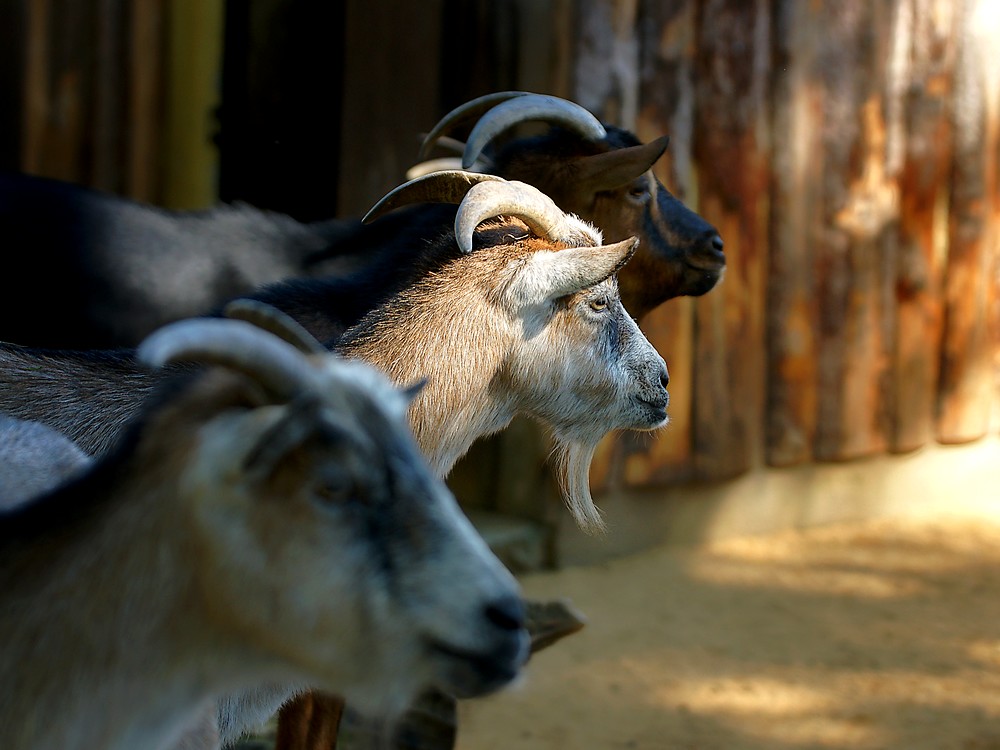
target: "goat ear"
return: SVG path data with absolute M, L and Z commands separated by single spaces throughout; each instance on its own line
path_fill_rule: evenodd
M 522 268 L 509 288 L 509 294 L 516 307 L 540 304 L 593 286 L 605 280 L 615 273 L 630 259 L 638 244 L 638 239 L 634 237 L 609 245 L 595 247 L 567 248 L 554 251 L 541 251 L 534 254 Z
M 647 144 L 618 149 L 579 159 L 576 164 L 575 178 L 581 186 L 593 192 L 598 192 L 615 189 L 630 182 L 648 170 L 661 158 L 669 143 L 669 136 L 663 136 Z
M 411 402 L 421 393 L 428 383 L 428 378 L 425 377 L 401 389 L 404 396 L 407 400 Z
M 320 424 L 320 409 L 317 399 L 306 397 L 296 399 L 289 403 L 278 420 L 258 434 L 253 446 L 244 457 L 244 470 L 247 476 L 256 481 L 263 481 L 272 475 L 280 463 L 291 453 L 318 431 Z

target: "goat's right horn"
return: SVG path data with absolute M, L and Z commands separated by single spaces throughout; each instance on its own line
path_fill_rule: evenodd
M 422 141 L 417 157 L 418 161 L 426 160 L 433 145 L 442 139 L 443 135 L 464 122 L 470 121 L 481 116 L 496 105 L 514 98 L 531 95 L 530 92 L 518 91 L 504 91 L 482 96 L 458 106 L 445 115 L 427 134 Z
M 250 376 L 273 395 L 287 401 L 302 391 L 315 392 L 318 387 L 318 374 L 300 352 L 287 342 L 249 322 L 234 319 L 192 318 L 168 324 L 149 335 L 138 347 L 137 358 L 151 367 L 162 367 L 170 363 L 185 361 L 197 363 L 221 365 Z
M 429 173 L 406 182 L 389 192 L 374 205 L 362 219 L 362 223 L 368 223 L 401 206 L 421 202 L 432 202 L 460 204 L 473 186 L 485 181 L 506 182 L 503 178 L 489 174 L 470 172 L 462 170 L 443 170 Z
M 482 183 L 471 188 L 459 207 L 455 222 L 455 234 L 459 247 L 466 253 L 471 252 L 474 232 L 477 226 L 487 219 L 503 215 L 513 216 L 522 220 L 538 236 L 553 240 L 572 241 L 577 233 L 567 222 L 565 213 L 545 194 L 533 186 L 518 181 Z
M 491 109 L 480 119 L 469 134 L 463 156 L 463 166 L 467 169 L 476 161 L 487 144 L 502 132 L 522 122 L 538 120 L 554 123 L 569 128 L 588 140 L 599 141 L 607 136 L 606 130 L 599 120 L 585 108 L 573 102 L 553 96 L 531 94 L 501 102 Z
M 228 318 L 246 321 L 283 339 L 301 351 L 308 354 L 327 353 L 327 351 L 318 340 L 293 318 L 276 307 L 257 300 L 241 298 L 230 302 L 223 308 L 223 315 Z

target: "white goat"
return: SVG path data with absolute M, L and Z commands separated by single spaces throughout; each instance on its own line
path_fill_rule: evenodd
M 634 251 L 634 240 L 601 247 L 601 235 L 592 226 L 562 212 L 536 189 L 490 176 L 441 171 L 410 182 L 389 194 L 369 213 L 368 220 L 413 200 L 461 200 L 453 236 L 421 249 L 422 260 L 435 270 L 369 313 L 336 344 L 343 354 L 373 363 L 400 384 L 425 376 L 428 382 L 410 406 L 410 421 L 419 445 L 438 474 L 444 477 L 475 440 L 504 428 L 516 414 L 529 414 L 551 429 L 558 445 L 565 496 L 578 522 L 587 529 L 601 528 L 603 522 L 590 494 L 588 472 L 593 451 L 600 439 L 612 429 L 654 429 L 666 424 L 667 372 L 662 360 L 621 305 L 614 275 Z M 224 741 L 230 743 L 265 719 L 295 691 L 274 686 L 224 700 L 219 718 Z
M 407 428 L 404 416 L 410 397 L 369 366 L 324 353 L 307 354 L 245 321 L 201 319 L 172 324 L 146 339 L 138 356 L 155 366 L 180 359 L 210 365 L 165 384 L 164 394 L 147 402 L 116 449 L 55 490 L 0 516 L 0 676 L 6 693 L 0 705 L 0 747 L 39 750 L 151 750 L 170 746 L 205 717 L 205 698 L 269 680 L 326 687 L 368 712 L 392 715 L 428 686 L 474 695 L 497 689 L 515 676 L 528 651 L 517 584 L 470 526 L 444 485 L 430 473 Z

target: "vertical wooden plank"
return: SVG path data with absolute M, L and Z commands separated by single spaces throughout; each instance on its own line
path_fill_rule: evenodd
M 667 153 L 653 168 L 657 178 L 676 196 L 694 210 L 699 210 L 696 175 L 692 167 L 693 134 L 695 21 L 696 2 L 666 4 L 646 0 L 641 4 L 639 17 L 640 77 L 639 113 L 635 132 L 644 143 L 666 134 L 672 138 Z M 670 375 L 670 424 L 654 436 L 626 433 L 621 436 L 624 458 L 622 477 L 627 487 L 653 487 L 690 479 L 693 475 L 692 423 L 694 383 L 693 299 L 677 298 L 662 305 L 639 322 L 647 336 L 666 361 Z
M 47 94 L 48 88 L 48 30 L 50 9 L 48 0 L 28 3 L 26 14 L 26 28 L 23 115 L 21 130 L 23 137 L 21 160 L 21 169 L 30 173 L 40 172 L 43 136 L 48 108 Z
M 708 0 L 699 7 L 694 152 L 698 175 L 700 213 L 718 228 L 726 244 L 727 268 L 723 283 L 695 303 L 696 347 L 695 351 L 693 432 L 696 475 L 706 479 L 730 478 L 748 470 L 760 457 L 764 383 L 763 287 L 766 257 L 769 128 L 767 122 L 770 64 L 770 5 L 764 0 L 749 3 L 736 0 Z
M 160 133 L 159 124 L 163 108 L 164 75 L 163 42 L 164 18 L 163 0 L 132 0 L 125 57 L 128 72 L 126 109 L 127 133 L 124 156 L 124 192 L 131 197 L 146 202 L 158 203 L 160 199 L 158 188 L 161 171 L 160 156 Z
M 28 26 L 29 4 L 27 0 L 0 0 L 0 169 L 13 170 L 20 168 L 22 151 L 27 134 L 24 129 L 24 114 L 26 109 L 28 60 Z
M 184 209 L 204 208 L 217 202 L 219 194 L 218 179 L 218 154 L 214 141 L 216 126 L 214 115 L 219 105 L 223 31 L 223 0 L 174 0 L 169 18 L 167 52 L 170 62 L 166 108 L 163 204 L 169 208 Z
M 442 43 L 438 53 L 440 65 L 440 115 L 476 96 L 500 90 L 516 88 L 519 64 L 517 45 L 518 18 L 521 4 L 515 0 L 441 0 L 440 38 Z M 426 128 L 433 126 L 431 121 Z
M 946 272 L 945 325 L 937 435 L 942 443 L 959 443 L 977 439 L 986 433 L 995 396 L 996 321 L 988 320 L 996 290 L 997 246 L 997 209 L 1000 174 L 1000 78 L 995 50 L 1000 42 L 1000 13 L 996 3 L 985 0 L 966 0 L 962 19 L 956 66 L 954 122 L 955 150 L 951 176 L 951 206 L 948 259 Z
M 933 439 L 943 318 L 943 273 L 946 254 L 948 185 L 951 160 L 950 108 L 952 101 L 952 70 L 955 59 L 955 11 L 951 0 L 907 0 L 900 4 L 893 37 L 899 45 L 890 72 L 890 107 L 898 107 L 905 134 L 899 170 L 900 201 L 895 288 L 896 314 L 896 334 L 891 373 L 891 451 L 899 452 L 915 450 Z
M 828 14 L 824 37 L 827 55 L 825 77 L 825 149 L 827 153 L 824 205 L 825 236 L 817 249 L 820 315 L 819 403 L 815 455 L 818 460 L 847 460 L 883 452 L 888 446 L 887 380 L 894 316 L 889 306 L 890 275 L 893 258 L 894 223 L 898 215 L 898 188 L 886 162 L 889 136 L 884 96 L 885 66 L 895 3 L 874 4 L 853 2 L 840 4 Z
M 630 129 L 634 129 L 638 114 L 639 88 L 638 42 L 636 27 L 639 0 L 580 0 L 579 9 L 578 38 L 575 71 L 574 100 L 606 121 Z
M 571 96 L 572 76 L 572 59 L 575 19 L 573 4 L 568 0 L 515 0 L 517 27 L 512 43 L 514 47 L 517 89 L 550 94 L 566 98 Z
M 431 127 L 438 117 L 438 53 L 441 42 L 441 0 L 430 0 L 420 3 L 389 3 L 385 0 L 349 0 L 346 5 L 346 31 L 341 166 L 339 178 L 339 212 L 344 215 L 361 215 L 385 193 L 405 179 L 405 171 L 413 163 L 421 130 Z
M 123 192 L 122 165 L 124 153 L 121 147 L 125 139 L 124 104 L 125 74 L 124 60 L 125 4 L 120 0 L 97 0 L 95 7 L 95 23 L 93 87 L 93 104 L 92 115 L 86 126 L 90 132 L 91 164 L 88 184 L 103 190 L 119 193 Z
M 779 52 L 792 66 L 805 66 L 800 73 L 779 82 L 778 107 L 801 107 L 800 96 L 811 100 L 807 106 L 820 108 L 804 117 L 794 109 L 775 117 L 779 127 L 796 127 L 811 119 L 821 133 L 817 151 L 802 154 L 808 169 L 815 164 L 819 193 L 807 193 L 810 202 L 796 209 L 807 224 L 804 232 L 795 233 L 805 243 L 790 253 L 812 252 L 812 290 L 815 295 L 816 317 L 811 320 L 796 309 L 810 302 L 801 295 L 773 302 L 769 315 L 773 359 L 769 374 L 777 380 L 769 397 L 769 460 L 786 464 L 808 458 L 807 439 L 812 434 L 812 455 L 821 460 L 846 460 L 880 452 L 887 447 L 888 415 L 886 394 L 893 321 L 889 280 L 893 255 L 890 228 L 898 213 L 898 195 L 894 178 L 886 170 L 887 137 L 882 85 L 894 4 L 871 4 L 853 0 L 836 4 L 779 3 L 775 37 L 785 49 Z M 805 342 L 817 359 L 816 386 L 814 392 L 792 396 L 795 414 L 776 401 L 793 393 L 796 388 L 782 379 L 788 374 L 811 377 L 811 364 L 782 357 L 782 347 L 814 329 L 819 337 Z M 783 445 L 793 447 L 792 455 L 779 456 L 776 447 L 782 445 L 781 428 L 791 427 L 797 435 Z M 771 274 L 768 295 L 787 294 L 788 281 Z M 775 252 L 776 269 L 787 267 L 789 247 Z M 787 323 L 775 315 L 779 309 L 795 316 Z M 773 205 L 774 216 L 782 217 L 782 205 Z M 817 412 L 810 417 L 800 410 L 814 406 Z M 784 229 L 772 230 L 772 235 L 784 240 Z M 780 136 L 775 132 L 776 149 L 784 149 Z M 792 35 L 791 47 L 784 42 L 786 33 Z M 800 198 L 787 196 L 795 204 Z
M 822 143 L 823 97 L 815 76 L 820 16 L 814 7 L 792 0 L 775 3 L 773 45 L 772 175 L 770 197 L 770 248 L 766 285 L 767 386 L 765 415 L 766 461 L 771 466 L 790 466 L 812 461 L 818 398 L 817 362 L 819 345 L 817 330 L 816 282 L 813 255 L 818 216 L 821 212 L 821 178 L 825 164 Z

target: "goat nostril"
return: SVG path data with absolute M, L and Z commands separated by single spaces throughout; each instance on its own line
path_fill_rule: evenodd
M 669 376 L 668 372 L 665 368 L 660 375 L 660 381 L 661 385 L 665 388 L 669 385 Z
M 712 237 L 711 242 L 712 248 L 718 252 L 722 254 L 724 248 L 724 244 L 723 240 L 720 235 L 716 234 Z
M 525 609 L 521 600 L 516 597 L 505 597 L 487 604 L 484 613 L 487 620 L 500 629 L 513 631 L 521 629 L 525 624 Z

